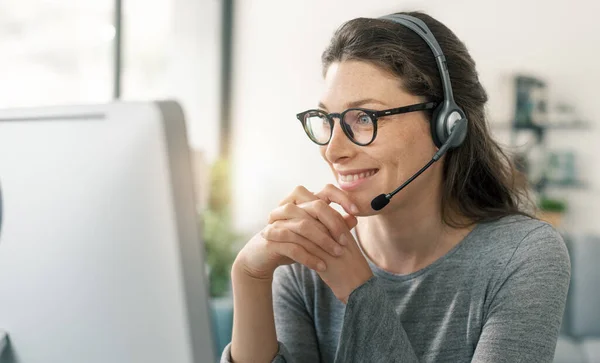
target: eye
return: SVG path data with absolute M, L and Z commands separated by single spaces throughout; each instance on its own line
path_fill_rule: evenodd
M 357 116 L 359 116 L 357 122 L 362 125 L 367 125 L 371 123 L 372 122 L 370 116 L 369 117 L 366 113 L 362 113 Z

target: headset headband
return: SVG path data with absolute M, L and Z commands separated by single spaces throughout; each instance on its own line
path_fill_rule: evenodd
M 454 103 L 452 88 L 449 74 L 446 59 L 435 37 L 425 23 L 421 20 L 415 17 L 403 14 L 391 14 L 381 17 L 380 19 L 393 21 L 411 29 L 425 41 L 433 53 L 436 61 L 441 78 L 445 101 L 448 102 Z

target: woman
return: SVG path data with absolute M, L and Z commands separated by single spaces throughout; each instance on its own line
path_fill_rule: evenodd
M 462 42 L 440 22 L 422 13 L 406 13 L 379 19 L 353 19 L 337 30 L 322 57 L 326 89 L 317 109 L 298 114 L 308 136 L 318 144 L 340 187 L 329 185 L 315 194 L 299 186 L 270 214 L 267 227 L 249 241 L 237 257 L 231 272 L 234 297 L 234 322 L 232 342 L 223 354 L 222 362 L 552 362 L 570 278 L 570 260 L 560 235 L 545 223 L 529 217 L 523 210 L 526 194 L 506 156 L 490 136 L 485 119 L 486 93 L 479 82 L 474 63 Z M 426 170 L 394 197 L 377 195 L 393 190 L 421 170 Z M 349 215 L 341 216 L 329 203 L 340 204 Z

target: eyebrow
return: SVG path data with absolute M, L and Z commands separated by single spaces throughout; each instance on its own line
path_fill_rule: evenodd
M 347 109 L 348 108 L 353 108 L 360 107 L 366 104 L 375 104 L 386 105 L 383 102 L 372 98 L 366 98 L 368 99 L 363 99 L 350 102 L 346 104 Z M 327 110 L 327 107 L 321 102 L 319 102 L 318 107 L 321 109 Z

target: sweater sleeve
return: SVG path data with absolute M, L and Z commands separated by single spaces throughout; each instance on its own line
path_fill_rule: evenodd
M 279 351 L 271 363 L 320 363 L 319 349 L 313 319 L 309 313 L 303 297 L 302 290 L 296 272 L 292 266 L 281 266 L 275 272 L 272 289 L 273 293 L 273 304 L 276 330 L 279 347 Z M 223 350 L 220 363 L 231 363 L 231 357 L 230 344 Z
M 353 291 L 348 300 L 341 334 L 335 362 L 339 363 L 366 362 L 394 362 L 411 363 L 419 361 L 415 353 L 407 335 L 393 306 L 382 287 L 379 286 L 377 276 L 372 278 Z
M 570 261 L 566 247 L 560 235 L 548 225 L 543 225 L 529 233 L 520 243 L 496 284 L 492 287 L 486 303 L 485 321 L 472 362 L 500 363 L 507 362 L 552 362 L 565 306 L 570 279 Z
M 284 363 L 293 362 L 293 360 L 286 360 L 284 356 L 289 356 L 289 352 L 288 354 L 283 345 L 279 342 L 279 349 L 277 354 L 271 362 L 272 363 Z M 231 352 L 231 343 L 225 347 L 221 356 L 220 363 L 232 363 Z

